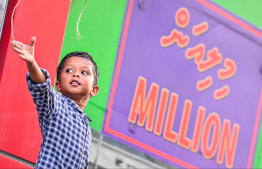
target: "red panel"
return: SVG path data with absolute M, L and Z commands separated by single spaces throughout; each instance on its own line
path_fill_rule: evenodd
M 1 81 L 1 77 L 4 63 L 6 55 L 8 43 L 7 43 L 10 37 L 11 29 L 11 22 L 6 19 L 5 22 L 2 32 L 0 44 L 0 75 L 0 83 Z M 10 18 L 8 19 L 10 20 L 12 13 L 11 9 L 12 10 L 17 2 L 17 0 L 12 0 L 14 1 L 9 1 L 8 7 L 6 13 L 6 18 Z
M 18 169 L 20 168 L 33 169 L 33 167 L 28 166 L 22 163 L 16 161 L 7 157 L 0 155 L 0 160 L 1 168 L 10 169 L 14 169 L 14 168 Z
M 3 32 L 3 37 L 0 46 L 0 61 L 4 60 L 4 66 L 0 67 L 0 73 L 2 72 L 0 83 L 0 149 L 29 161 L 36 162 L 42 137 L 40 131 L 36 109 L 30 94 L 27 88 L 25 77 L 27 70 L 25 62 L 18 57 L 17 53 L 13 52 L 10 43 L 11 38 L 10 33 L 10 19 L 13 8 L 12 7 L 16 4 L 16 0 L 10 0 Z M 33 0 L 22 0 L 17 8 L 14 19 L 14 38 L 27 44 L 33 35 L 37 37 L 35 58 L 40 67 L 47 69 L 50 73 L 52 82 L 54 83 L 57 65 L 59 60 L 67 18 L 71 0 L 43 0 L 39 1 Z

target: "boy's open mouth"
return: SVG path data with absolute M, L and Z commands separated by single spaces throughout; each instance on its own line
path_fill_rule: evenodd
M 72 85 L 81 85 L 77 80 L 73 80 L 69 83 Z

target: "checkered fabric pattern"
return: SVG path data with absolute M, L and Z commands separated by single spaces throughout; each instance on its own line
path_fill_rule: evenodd
M 44 74 L 46 78 L 46 82 L 42 84 L 34 84 L 31 80 L 29 74 L 27 74 L 26 78 L 28 85 L 29 91 L 30 91 L 38 112 L 38 115 L 41 131 L 43 138 L 37 162 L 36 163 L 35 168 L 40 169 L 50 169 L 55 168 L 68 169 L 87 168 L 89 161 L 89 155 L 91 144 L 91 130 L 89 125 L 89 121 L 92 121 L 88 117 L 80 108 L 76 103 L 54 90 L 51 84 L 50 79 L 49 73 L 45 70 L 41 69 Z

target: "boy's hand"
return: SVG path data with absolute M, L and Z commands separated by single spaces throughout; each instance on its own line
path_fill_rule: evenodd
M 36 37 L 32 37 L 29 44 L 30 45 L 26 45 L 20 42 L 16 41 L 13 40 L 11 43 L 13 47 L 13 50 L 19 54 L 20 58 L 21 58 L 26 61 L 28 70 L 29 71 L 29 75 L 32 81 L 37 84 L 41 84 L 45 82 L 46 80 L 46 78 L 41 70 L 37 64 L 34 57 L 34 46 L 36 39 Z
M 19 54 L 20 58 L 24 60 L 28 63 L 33 63 L 34 61 L 34 45 L 36 41 L 36 37 L 32 37 L 30 41 L 29 45 L 26 45 L 20 42 L 13 40 L 11 43 L 13 47 L 13 50 Z

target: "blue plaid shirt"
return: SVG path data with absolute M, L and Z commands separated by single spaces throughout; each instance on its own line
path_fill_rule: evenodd
M 26 77 L 28 85 L 29 91 L 30 91 L 38 112 L 38 115 L 41 131 L 43 138 L 37 162 L 36 163 L 35 168 L 48 169 L 57 168 L 66 169 L 70 168 L 74 169 L 81 168 L 87 168 L 89 161 L 89 155 L 91 144 L 91 130 L 89 125 L 89 121 L 92 121 L 88 117 L 80 108 L 75 102 L 69 99 L 58 92 L 54 90 L 51 84 L 50 79 L 49 73 L 45 70 L 41 69 L 44 74 L 46 78 L 46 82 L 42 84 L 34 84 L 31 80 L 28 73 Z

